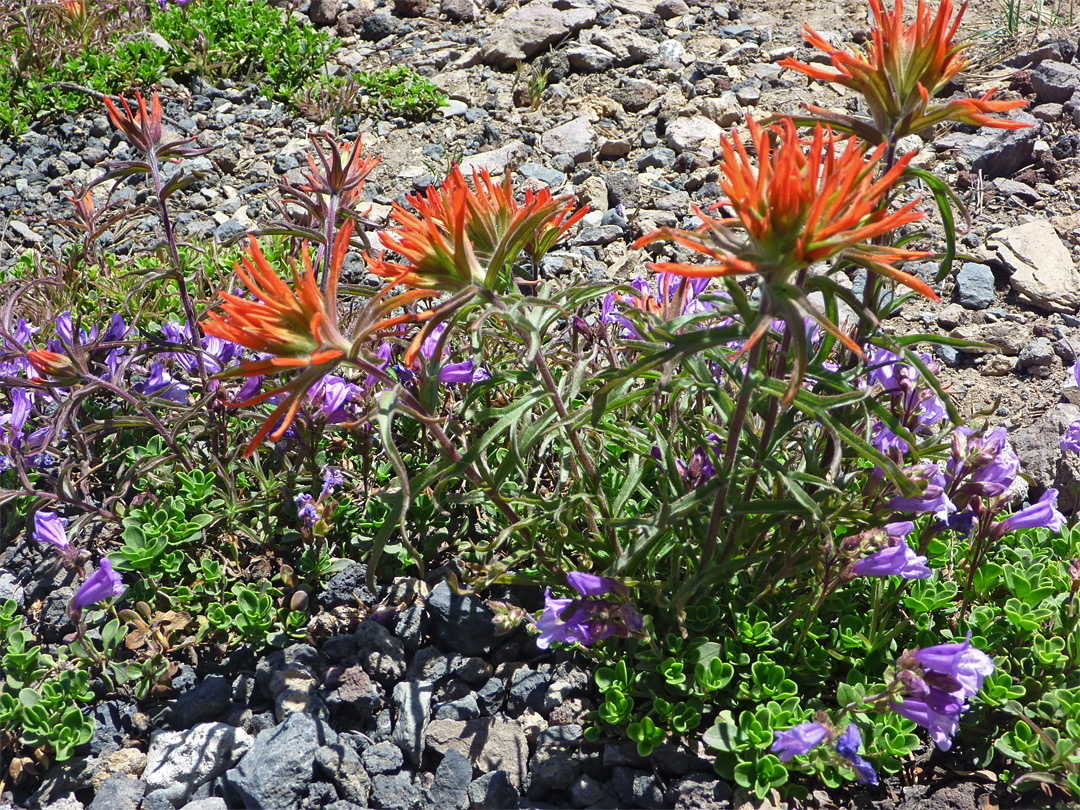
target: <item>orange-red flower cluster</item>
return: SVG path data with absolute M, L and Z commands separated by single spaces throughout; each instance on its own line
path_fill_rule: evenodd
M 896 0 L 893 12 L 885 12 L 881 0 L 869 0 L 875 24 L 865 53 L 835 48 L 809 26 L 804 26 L 804 37 L 808 43 L 829 56 L 833 67 L 807 64 L 790 57 L 780 62 L 781 66 L 796 70 L 820 80 L 839 84 L 863 94 L 872 117 L 871 123 L 807 104 L 809 112 L 839 129 L 856 134 L 871 144 L 897 139 L 946 120 L 1007 129 L 1023 128 L 1028 124 L 988 115 L 1026 106 L 1024 100 L 992 101 L 993 89 L 980 98 L 958 99 L 931 105 L 930 101 L 967 65 L 962 53 L 966 46 L 954 40 L 967 3 L 963 4 L 954 19 L 951 0 L 942 0 L 936 15 L 920 0 L 912 25 L 903 24 L 903 0 Z
M 302 370 L 298 376 L 273 389 L 236 405 L 251 406 L 273 396 L 288 393 L 245 449 L 245 454 L 250 455 L 266 435 L 277 425 L 270 438 L 278 439 L 291 424 L 307 391 L 346 356 L 352 346 L 338 330 L 336 310 L 337 280 L 352 231 L 351 221 L 342 228 L 334 246 L 326 295 L 322 293 L 315 278 L 306 246 L 303 252 L 304 273 L 300 275 L 293 266 L 294 287 L 290 287 L 278 277 L 253 238 L 237 272 L 254 301 L 221 291 L 223 314 L 211 311 L 202 326 L 205 333 L 237 344 L 256 352 L 272 355 L 269 359 L 245 363 L 220 375 L 250 377 Z
M 933 291 L 916 277 L 895 269 L 895 262 L 927 255 L 922 252 L 864 244 L 869 240 L 922 218 L 913 201 L 892 213 L 881 203 L 912 158 L 906 155 L 876 181 L 873 173 L 883 154 L 883 145 L 866 158 L 854 137 L 839 145 L 831 131 L 818 125 L 807 147 L 798 137 L 791 119 L 766 128 L 749 118 L 748 123 L 752 144 L 759 160 L 755 166 L 736 130 L 722 141 L 721 186 L 727 197 L 720 205 L 733 209 L 733 216 L 717 220 L 694 208 L 704 224 L 695 232 L 663 227 L 637 240 L 634 248 L 667 238 L 714 259 L 714 264 L 699 265 L 664 262 L 652 266 L 655 271 L 695 277 L 759 273 L 771 284 L 784 283 L 794 272 L 842 253 L 850 259 L 934 299 Z M 780 139 L 776 148 L 770 144 L 770 130 Z M 731 231 L 734 226 L 745 232 L 745 238 Z
M 385 247 L 404 257 L 407 263 L 397 263 L 365 255 L 370 271 L 394 282 L 416 288 L 458 291 L 471 285 L 493 290 L 501 277 L 506 279 L 524 254 L 534 265 L 587 212 L 586 207 L 575 211 L 572 197 L 555 198 L 548 189 L 535 193 L 527 191 L 522 205 L 515 200 L 508 171 L 502 184 L 494 182 L 486 170 L 472 176 L 474 188 L 470 188 L 459 168 L 455 166 L 440 188 L 429 187 L 425 195 L 411 195 L 407 198 L 416 215 L 395 204 L 391 213 L 398 226 L 379 235 Z

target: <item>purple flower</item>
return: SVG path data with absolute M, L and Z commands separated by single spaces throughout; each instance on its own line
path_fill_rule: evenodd
M 347 421 L 353 417 L 345 406 L 349 403 L 358 400 L 362 395 L 362 388 L 335 375 L 327 375 L 318 382 L 312 389 L 310 395 L 328 424 L 335 424 Z
M 862 743 L 861 734 L 857 726 L 853 722 L 845 730 L 837 740 L 835 749 L 840 756 L 848 760 L 851 764 L 859 783 L 864 784 L 876 785 L 878 781 L 877 775 L 872 765 L 861 758 L 859 752 Z
M 46 511 L 37 511 L 34 516 L 34 526 L 33 539 L 38 542 L 52 544 L 62 556 L 71 560 L 75 554 L 75 548 L 68 538 L 65 529 L 65 520 L 59 517 L 54 513 Z
M 536 623 L 540 634 L 536 642 L 539 649 L 547 649 L 552 642 L 591 644 L 613 635 L 624 637 L 639 634 L 643 627 L 642 616 L 628 604 L 601 598 L 613 593 L 625 597 L 628 589 L 616 580 L 582 572 L 569 572 L 567 582 L 585 598 L 580 599 L 551 597 L 549 589 L 545 591 L 545 609 Z
M 960 491 L 961 495 L 969 497 L 973 495 L 995 497 L 1007 491 L 1014 481 L 1019 470 L 1019 458 L 1008 445 L 1008 435 L 1004 426 L 984 435 L 977 435 L 968 427 L 958 427 L 954 434 L 954 448 L 947 464 L 947 472 L 953 480 L 964 479 Z
M 1070 424 L 1061 438 L 1060 445 L 1062 451 L 1080 453 L 1080 419 Z
M 108 557 L 103 557 L 97 570 L 87 578 L 72 599 L 70 605 L 70 612 L 74 613 L 85 607 L 111 597 L 117 597 L 123 594 L 125 589 L 119 574 L 114 571 Z
M 774 741 L 771 748 L 781 762 L 787 762 L 797 755 L 804 755 L 824 741 L 828 735 L 829 731 L 826 727 L 818 723 L 810 722 L 797 725 L 787 730 L 774 732 Z
M 1023 529 L 1045 527 L 1056 533 L 1060 532 L 1065 522 L 1064 516 L 1056 507 L 1058 489 L 1049 488 L 1037 502 L 1008 517 L 999 524 L 1001 534 Z
M 13 446 L 17 445 L 22 435 L 23 429 L 30 415 L 32 408 L 32 397 L 28 389 L 19 387 L 11 389 L 12 409 L 10 414 L 0 416 L 0 426 L 6 426 L 5 432 L 9 435 L 8 444 Z M 0 433 L 1 438 L 4 433 Z
M 188 386 L 175 381 L 172 375 L 159 362 L 152 362 L 150 375 L 146 382 L 135 386 L 134 390 L 142 396 L 147 397 L 157 397 L 181 404 L 186 404 L 188 399 L 187 394 Z
M 899 496 L 891 499 L 888 504 L 890 508 L 901 512 L 920 513 L 932 512 L 941 520 L 946 520 L 949 513 L 956 511 L 956 507 L 945 493 L 946 481 L 941 471 L 933 464 L 925 464 L 908 467 L 905 471 L 915 482 L 925 484 L 922 496 L 908 498 Z
M 439 369 L 439 381 L 446 384 L 461 383 L 479 383 L 491 378 L 489 374 L 484 368 L 475 365 L 474 360 L 464 361 L 441 365 Z M 421 345 L 420 354 L 429 361 L 439 361 L 438 350 L 439 344 L 446 327 L 445 322 L 435 327 Z
M 604 596 L 622 586 L 613 579 L 583 572 L 573 571 L 566 575 L 567 583 L 583 596 L 590 597 Z
M 304 522 L 309 529 L 318 521 L 318 515 L 314 501 L 311 495 L 307 493 L 302 493 L 293 498 L 298 510 L 298 515 Z
M 319 498 L 320 501 L 327 496 L 333 493 L 335 488 L 342 485 L 344 478 L 343 473 L 339 470 L 332 467 L 327 467 L 323 473 L 323 486 Z
M 964 642 L 947 643 L 917 650 L 913 655 L 914 660 L 928 673 L 938 673 L 954 679 L 966 699 L 972 697 L 981 689 L 984 679 L 994 672 L 994 663 L 985 653 L 971 645 L 970 632 Z
M 919 726 L 929 731 L 934 742 L 940 750 L 946 751 L 950 749 L 952 744 L 952 739 L 959 727 L 959 718 L 960 710 L 954 710 L 950 707 L 945 711 L 939 711 L 933 708 L 925 701 L 906 697 L 900 704 L 891 703 L 891 708 L 898 714 L 910 720 Z
M 929 731 L 939 749 L 948 751 L 959 725 L 959 716 L 968 709 L 966 701 L 978 692 L 984 681 L 994 670 L 993 662 L 986 654 L 971 645 L 969 633 L 965 641 L 942 644 L 906 653 L 899 663 L 901 670 L 900 677 L 910 695 L 897 704 L 890 704 L 894 711 Z
M 927 566 L 927 557 L 917 555 L 908 545 L 905 539 L 900 539 L 895 545 L 885 548 L 858 561 L 851 565 L 850 572 L 857 576 L 881 577 L 895 575 L 907 579 L 924 579 L 930 577 L 933 571 Z

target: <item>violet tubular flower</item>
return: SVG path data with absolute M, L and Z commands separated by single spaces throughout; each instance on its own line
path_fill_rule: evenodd
M 942 644 L 905 653 L 897 664 L 900 670 L 899 680 L 906 687 L 908 694 L 900 703 L 891 703 L 891 709 L 929 731 L 934 742 L 940 750 L 950 750 L 952 739 L 959 727 L 959 716 L 969 709 L 965 702 L 979 692 L 984 681 L 994 670 L 993 660 L 971 644 L 969 633 L 965 641 Z
M 1062 451 L 1069 452 L 1080 453 L 1080 419 L 1070 424 L 1061 438 L 1060 445 Z
M 862 784 L 876 785 L 879 781 L 872 765 L 861 758 L 859 752 L 862 743 L 861 732 L 853 722 L 844 731 L 837 740 L 835 748 L 836 752 L 850 763 L 858 782 Z
M 883 549 L 852 564 L 850 570 L 853 575 L 874 577 L 899 576 L 905 579 L 925 579 L 931 577 L 932 571 L 927 565 L 927 557 L 917 555 L 908 545 L 906 539 L 901 539 L 894 545 Z
M 545 607 L 536 625 L 540 633 L 536 641 L 538 649 L 547 649 L 553 641 L 568 644 L 576 642 L 586 646 L 614 635 L 625 637 L 642 633 L 643 620 L 639 612 L 624 601 L 617 601 L 607 597 L 614 595 L 624 600 L 628 592 L 626 586 L 612 579 L 582 572 L 569 572 L 567 581 L 583 598 L 556 598 L 551 596 L 549 589 L 545 591 Z
M 109 598 L 121 596 L 125 590 L 120 575 L 114 571 L 110 561 L 107 557 L 103 557 L 97 570 L 89 576 L 78 590 L 70 603 L 69 610 L 73 615 L 78 613 L 83 608 Z
M 804 755 L 819 745 L 827 738 L 829 731 L 825 726 L 815 722 L 801 723 L 785 731 L 775 731 L 771 750 L 781 762 L 788 762 L 798 755 Z
M 52 545 L 63 558 L 69 560 L 73 559 L 76 553 L 76 549 L 67 536 L 65 528 L 65 520 L 54 513 L 46 511 L 37 511 L 34 516 L 34 524 L 33 539 L 38 542 Z
M 994 527 L 997 537 L 1020 529 L 1047 528 L 1056 533 L 1061 531 L 1065 523 L 1064 515 L 1056 508 L 1058 489 L 1049 488 L 1036 503 L 1028 506 L 1007 518 Z
M 888 504 L 890 508 L 898 511 L 912 513 L 934 513 L 939 520 L 946 520 L 949 514 L 958 510 L 945 492 L 947 482 L 943 473 L 933 464 L 923 464 L 907 468 L 905 471 L 913 480 L 924 484 L 923 495 L 914 497 L 897 496 L 891 499 Z

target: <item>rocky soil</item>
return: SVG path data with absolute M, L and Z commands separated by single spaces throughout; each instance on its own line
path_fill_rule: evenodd
M 173 683 L 176 696 L 149 707 L 109 702 L 94 708 L 99 730 L 82 757 L 50 771 L 34 790 L 0 797 L 32 807 L 215 810 L 226 807 L 296 808 L 745 807 L 748 799 L 714 777 L 705 751 L 662 749 L 647 762 L 618 741 L 588 745 L 581 734 L 591 702 L 587 670 L 567 654 L 540 653 L 524 633 L 496 640 L 484 605 L 452 596 L 445 584 L 401 581 L 375 595 L 364 590 L 360 565 L 335 576 L 319 599 L 325 610 L 315 646 L 298 645 L 259 659 L 245 649 L 213 666 L 192 659 Z M 362 132 L 365 150 L 384 158 L 365 190 L 377 221 L 408 192 L 425 188 L 452 161 L 498 173 L 510 167 L 517 185 L 571 193 L 593 209 L 568 246 L 545 260 L 544 273 L 567 279 L 627 278 L 645 272 L 644 256 L 628 246 L 656 226 L 690 224 L 691 207 L 718 199 L 716 152 L 722 132 L 752 115 L 795 111 L 800 101 L 857 110 L 857 99 L 777 66 L 786 55 L 814 60 L 798 33 L 805 22 L 837 43 L 864 41 L 869 24 L 861 0 L 794 9 L 773 0 L 560 0 L 481 6 L 474 0 L 392 0 L 311 0 L 296 11 L 341 37 L 330 70 L 343 73 L 409 64 L 431 78 L 451 99 L 434 120 L 420 123 L 362 113 L 344 116 L 335 134 L 345 139 Z M 1006 425 L 1035 489 L 1059 485 L 1065 510 L 1078 507 L 1080 463 L 1060 455 L 1058 436 L 1080 413 L 1080 394 L 1068 371 L 1080 353 L 1080 215 L 1073 200 L 1080 185 L 1080 70 L 1074 65 L 1075 31 L 1033 32 L 1019 46 L 977 50 L 980 74 L 955 91 L 972 94 L 996 85 L 1031 102 L 1018 116 L 1034 126 L 1014 132 L 960 127 L 909 139 L 917 163 L 952 182 L 971 211 L 973 223 L 938 303 L 911 301 L 885 327 L 894 333 L 943 332 L 997 348 L 936 351 L 963 412 Z M 206 173 L 203 181 L 174 200 L 180 238 L 201 247 L 234 240 L 274 218 L 271 200 L 278 180 L 299 181 L 313 123 L 249 85 L 167 86 L 163 108 L 171 131 L 217 149 L 187 164 Z M 50 219 L 68 217 L 67 185 L 92 178 L 102 161 L 132 156 L 99 109 L 0 143 L 0 266 L 9 267 L 28 249 L 60 253 L 65 239 Z M 957 777 L 937 755 L 877 789 L 848 794 L 812 793 L 806 805 L 983 808 L 1012 802 L 987 775 Z M 63 587 L 24 547 L 0 550 L 0 599 L 66 605 Z M 102 244 L 124 254 L 157 237 L 158 218 L 147 212 L 129 238 L 107 233 Z M 535 111 L 525 91 L 530 70 L 547 70 L 548 85 Z M 117 190 L 128 203 L 146 202 L 145 188 L 132 183 Z M 991 9 L 973 9 L 972 28 L 992 26 Z M 923 248 L 941 249 L 941 231 L 932 221 Z M 354 282 L 365 279 L 359 255 L 345 265 Z M 382 621 L 360 621 L 382 603 Z

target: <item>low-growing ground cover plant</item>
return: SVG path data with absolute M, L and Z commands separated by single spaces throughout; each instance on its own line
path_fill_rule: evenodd
M 798 798 L 820 783 L 874 785 L 929 742 L 1020 785 L 1042 783 L 1079 796 L 1076 610 L 1080 532 L 1066 527 L 1051 489 L 1023 508 L 1016 502 L 1019 462 L 1003 429 L 963 423 L 922 346 L 958 341 L 929 334 L 892 338 L 878 329 L 881 316 L 906 299 L 878 295 L 886 282 L 933 299 L 933 281 L 906 272 L 904 262 L 929 255 L 930 241 L 910 232 L 932 202 L 951 229 L 949 189 L 895 149 L 903 134 L 943 119 L 1010 128 L 1017 123 L 996 115 L 1018 105 L 985 98 L 935 105 L 931 96 L 962 67 L 951 6 L 917 9 L 913 25 L 873 1 L 876 26 L 866 55 L 829 50 L 834 70 L 792 62 L 787 66 L 862 92 L 870 118 L 808 110 L 813 119 L 748 120 L 723 141 L 719 199 L 694 230 L 665 228 L 641 237 L 655 276 L 630 283 L 560 285 L 540 277 L 541 261 L 586 215 L 571 198 L 514 189 L 509 178 L 451 170 L 442 182 L 393 205 L 387 229 L 371 234 L 361 195 L 379 160 L 353 143 L 316 133 L 305 183 L 280 187 L 280 218 L 235 253 L 235 277 L 176 244 L 169 198 L 192 177 L 161 166 L 202 152 L 187 142 L 165 142 L 157 92 L 106 109 L 139 158 L 109 165 L 94 187 L 141 176 L 162 230 L 162 244 L 124 294 L 73 290 L 107 264 L 90 187 L 71 190 L 78 245 L 47 274 L 8 283 L 0 319 L 0 532 L 32 538 L 32 551 L 75 576 L 59 641 L 49 650 L 26 629 L 13 601 L 0 607 L 0 725 L 13 779 L 70 756 L 91 734 L 81 706 L 106 693 L 167 694 L 182 649 L 222 656 L 240 642 L 263 647 L 313 637 L 310 596 L 344 560 L 365 558 L 370 578 L 449 565 L 456 588 L 482 593 L 494 583 L 544 586 L 544 607 L 536 616 L 511 603 L 492 604 L 502 629 L 530 622 L 540 648 L 578 644 L 592 657 L 599 702 L 585 738 L 629 737 L 644 757 L 664 743 L 701 737 L 715 755 L 716 771 L 761 799 L 777 787 Z M 342 267 L 351 250 L 383 284 L 376 289 L 342 283 Z M 868 274 L 861 299 L 839 277 L 854 265 Z M 217 2 L 163 9 L 184 24 Z M 233 56 L 238 70 L 258 57 Z

